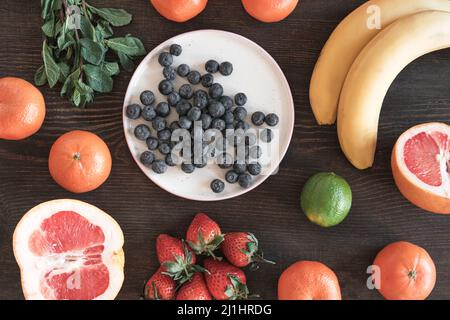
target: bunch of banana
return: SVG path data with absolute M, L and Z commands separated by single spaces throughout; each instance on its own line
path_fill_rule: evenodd
M 330 37 L 322 51 L 313 73 L 310 86 L 310 102 L 318 124 L 333 124 L 337 120 L 339 140 L 344 153 L 352 164 L 359 169 L 365 169 L 372 166 L 375 153 L 379 115 L 385 95 L 396 76 L 410 63 L 417 58 L 432 51 L 450 47 L 450 0 L 371 0 L 359 7 L 340 23 Z M 372 15 L 379 15 L 379 23 L 370 20 Z

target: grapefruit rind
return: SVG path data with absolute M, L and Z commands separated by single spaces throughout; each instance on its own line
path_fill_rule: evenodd
M 450 126 L 444 123 L 427 123 L 413 127 L 402 134 L 398 139 L 394 147 L 391 160 L 392 171 L 395 182 L 403 196 L 417 206 L 425 210 L 435 213 L 446 214 L 450 214 L 450 184 L 447 164 L 450 158 L 449 149 L 442 151 L 438 158 L 440 165 L 442 183 L 437 186 L 428 185 L 421 180 L 407 168 L 403 157 L 404 153 L 404 147 L 407 141 L 419 134 L 423 132 L 429 133 L 434 132 L 444 133 L 450 138 Z
M 13 249 L 15 257 L 20 269 L 22 288 L 26 300 L 44 300 L 49 299 L 42 294 L 41 281 L 46 268 L 40 270 L 37 257 L 30 249 L 29 244 L 30 235 L 41 226 L 42 221 L 61 211 L 72 211 L 87 219 L 91 223 L 100 227 L 104 234 L 105 238 L 103 245 L 104 249 L 101 255 L 103 264 L 107 267 L 109 274 L 109 284 L 107 289 L 100 295 L 95 298 L 95 300 L 114 300 L 122 286 L 124 278 L 124 253 L 122 249 L 124 242 L 123 232 L 117 222 L 105 212 L 94 206 L 81 201 L 69 199 L 60 199 L 46 202 L 36 206 L 27 212 L 21 219 L 17 225 L 13 237 Z

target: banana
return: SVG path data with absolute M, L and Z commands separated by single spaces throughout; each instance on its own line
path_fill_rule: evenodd
M 342 87 L 349 70 L 355 59 L 362 50 L 381 30 L 374 27 L 385 28 L 397 19 L 420 12 L 432 10 L 450 12 L 450 0 L 373 0 L 365 3 L 350 14 L 340 23 L 331 35 L 324 47 L 314 69 L 310 85 L 310 103 L 318 124 L 333 124 L 336 120 L 337 108 Z M 379 14 L 380 26 L 376 25 L 377 14 Z
M 411 62 L 421 56 L 430 52 L 450 47 L 450 13 L 439 11 L 426 11 L 402 18 L 393 23 L 375 37 L 363 50 L 357 58 L 349 71 L 342 90 L 338 110 L 337 128 L 341 148 L 348 159 L 356 168 L 365 169 L 372 166 L 376 147 L 379 116 L 384 98 L 390 86 L 399 73 Z

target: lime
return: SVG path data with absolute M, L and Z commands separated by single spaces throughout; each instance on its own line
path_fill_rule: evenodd
M 349 184 L 341 177 L 333 173 L 318 173 L 308 179 L 303 189 L 301 196 L 301 206 L 304 212 L 310 221 L 322 227 L 329 227 L 334 226 L 342 222 L 346 217 L 350 211 L 352 200 L 352 193 Z

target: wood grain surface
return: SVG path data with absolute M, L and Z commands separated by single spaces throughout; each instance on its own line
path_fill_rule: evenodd
M 344 299 L 380 299 L 381 295 L 366 288 L 366 269 L 382 247 L 393 241 L 407 240 L 426 248 L 435 261 L 437 269 L 437 283 L 430 299 L 450 299 L 450 217 L 433 215 L 415 207 L 402 197 L 393 182 L 389 162 L 392 147 L 397 137 L 412 125 L 432 121 L 450 122 L 450 51 L 446 50 L 427 55 L 407 67 L 393 84 L 385 100 L 380 123 L 378 145 L 374 168 L 361 172 L 352 167 L 340 151 L 335 127 L 319 127 L 315 123 L 308 99 L 309 80 L 320 50 L 334 27 L 350 12 L 365 1 L 337 0 L 302 0 L 294 13 L 282 23 L 268 24 L 260 23 L 248 16 L 238 0 L 212 0 L 200 16 L 184 24 L 172 23 L 159 16 L 146 0 L 109 0 L 107 6 L 127 8 L 134 16 L 132 25 L 117 30 L 121 34 L 132 33 L 141 38 L 149 51 L 168 38 L 187 31 L 202 29 L 220 29 L 235 32 L 256 42 L 268 51 L 280 65 L 290 83 L 295 101 L 296 114 L 294 135 L 288 152 L 281 165 L 279 173 L 251 192 L 238 198 L 216 203 L 195 202 L 178 198 L 162 190 L 148 180 L 135 164 L 125 142 L 121 114 L 123 98 L 131 73 L 123 73 L 115 79 L 113 93 L 98 96 L 94 104 L 83 110 L 71 107 L 66 100 L 60 97 L 58 89 L 43 89 L 47 105 L 47 117 L 41 130 L 31 138 L 21 141 L 0 141 L 0 299 L 22 299 L 19 271 L 12 252 L 12 235 L 16 224 L 27 210 L 44 201 L 60 198 L 75 198 L 94 204 L 112 215 L 122 226 L 125 236 L 126 267 L 124 284 L 118 299 L 138 299 L 141 295 L 144 282 L 156 269 L 155 238 L 162 232 L 182 237 L 195 212 L 204 211 L 219 222 L 224 231 L 251 231 L 257 235 L 267 257 L 277 261 L 276 266 L 262 266 L 257 272 L 248 272 L 250 290 L 267 299 L 275 299 L 277 295 L 277 281 L 282 270 L 299 259 L 319 260 L 332 268 L 339 278 Z M 98 134 L 108 143 L 113 155 L 113 171 L 107 182 L 96 191 L 81 195 L 70 194 L 54 183 L 49 174 L 47 164 L 49 149 L 57 137 L 72 129 L 90 130 Z M 32 81 L 34 73 L 41 63 L 40 1 L 35 0 L 1 0 L 0 5 L 0 76 L 16 76 Z M 326 230 L 309 223 L 299 207 L 299 195 L 307 178 L 318 171 L 334 171 L 347 179 L 353 189 L 354 201 L 350 215 L 341 225 Z M 90 1 L 104 7 L 106 1 Z

